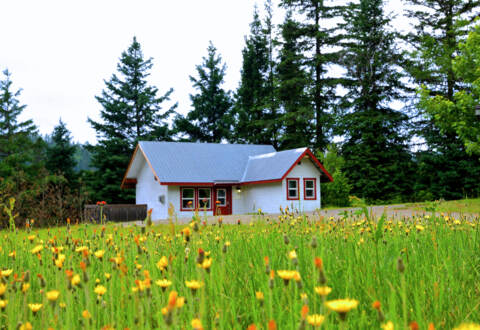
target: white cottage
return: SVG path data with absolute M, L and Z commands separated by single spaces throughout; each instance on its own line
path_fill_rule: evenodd
M 168 215 L 168 204 L 172 203 L 179 217 L 190 217 L 195 209 L 204 210 L 210 215 L 245 214 L 255 212 L 260 208 L 264 213 L 278 213 L 280 206 L 293 206 L 302 211 L 313 211 L 321 206 L 320 182 L 334 181 L 331 176 L 308 148 L 301 148 L 277 152 L 272 146 L 265 145 L 195 143 L 171 142 L 142 142 L 137 145 L 122 182 L 122 188 L 136 188 L 136 204 L 147 204 L 149 208 L 153 208 L 152 219 L 166 219 Z

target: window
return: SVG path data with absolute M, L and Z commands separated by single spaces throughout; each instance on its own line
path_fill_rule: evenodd
M 217 189 L 217 193 L 216 200 L 220 203 L 217 203 L 217 206 L 226 206 L 226 189 Z
M 181 210 L 193 210 L 195 207 L 195 188 L 181 188 Z
M 316 178 L 304 178 L 304 199 L 307 200 L 316 200 Z
M 299 179 L 297 178 L 286 179 L 287 187 L 287 200 L 298 200 L 299 198 Z
M 199 209 L 202 210 L 207 209 L 205 210 L 210 210 L 211 208 L 211 188 L 198 188 L 198 201 Z

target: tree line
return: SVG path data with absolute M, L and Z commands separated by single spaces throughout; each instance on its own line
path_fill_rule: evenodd
M 270 0 L 266 0 L 262 14 L 256 6 L 242 52 L 243 60 L 238 88 L 232 92 L 223 87 L 227 65 L 211 41 L 190 79 L 195 92 L 190 95 L 191 109 L 183 116 L 176 105 L 170 106 L 173 89 L 162 93 L 147 81 L 153 67 L 152 57 L 145 57 L 136 37 L 122 54 L 115 73 L 105 83 L 105 87 L 97 97 L 101 120 L 87 119 L 97 134 L 97 145 L 75 146 L 65 125 L 61 120 L 48 139 L 41 137 L 32 121 L 19 122 L 18 117 L 25 107 L 19 102 L 20 91 L 12 91 L 10 73 L 6 70 L 0 85 L 0 198 L 15 197 L 24 218 L 31 216 L 59 219 L 66 216 L 79 216 L 82 205 L 87 201 L 105 200 L 110 203 L 134 203 L 134 190 L 120 190 L 120 184 L 136 144 L 141 140 L 247 143 L 272 145 L 279 150 L 308 146 L 316 153 L 336 180 L 322 187 L 323 203 L 341 206 L 349 205 L 349 196 L 353 195 L 371 202 L 399 202 L 476 197 L 480 193 L 479 118 L 475 114 L 475 106 L 479 103 L 480 29 L 474 20 L 479 14 L 480 0 L 403 0 L 412 29 L 407 33 L 400 33 L 394 24 L 394 18 L 386 12 L 384 0 L 358 0 L 344 4 L 338 1 L 310 0 L 281 0 L 279 5 L 284 13 L 283 22 L 277 26 L 273 22 L 276 12 Z M 92 156 L 88 168 L 78 171 L 79 153 Z M 20 206 L 31 206 L 29 213 Z

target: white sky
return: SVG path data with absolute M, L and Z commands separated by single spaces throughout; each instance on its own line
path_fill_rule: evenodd
M 118 0 L 0 0 L 0 70 L 9 69 L 15 87 L 24 89 L 19 100 L 28 106 L 20 119 L 33 119 L 42 134 L 51 133 L 60 116 L 72 133 L 74 141 L 96 143 L 95 132 L 87 122 L 88 117 L 99 121 L 100 106 L 93 96 L 99 95 L 104 87 L 104 80 L 109 80 L 117 65 L 121 52 L 127 49 L 135 35 L 142 46 L 145 58 L 153 57 L 153 67 L 149 82 L 159 88 L 159 95 L 163 95 L 170 87 L 174 88 L 171 100 L 179 103 L 178 112 L 187 113 L 190 109 L 189 94 L 193 92 L 188 76 L 196 74 L 195 65 L 200 64 L 205 55 L 209 40 L 213 42 L 227 66 L 224 88 L 234 90 L 238 85 L 242 60 L 241 53 L 252 17 L 255 0 L 212 0 L 194 1 L 138 0 L 134 1 Z M 283 21 L 281 11 L 275 5 L 276 21 Z M 399 5 L 399 1 L 390 1 L 393 6 Z M 257 3 L 263 11 L 263 0 Z

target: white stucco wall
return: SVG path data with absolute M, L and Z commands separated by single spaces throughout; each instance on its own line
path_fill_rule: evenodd
M 153 208 L 152 217 L 153 220 L 162 219 L 166 219 L 168 215 L 168 205 L 167 186 L 160 185 L 155 179 L 152 171 L 144 159 L 143 158 L 143 163 L 137 176 L 136 195 L 136 204 L 147 204 L 148 209 Z M 160 203 L 159 198 L 160 195 L 164 195 L 165 199 L 164 204 Z
M 312 162 L 311 160 L 305 158 L 301 161 L 301 165 L 297 164 L 282 182 L 282 186 L 283 196 L 284 200 L 282 206 L 288 205 L 290 209 L 292 205 L 301 211 L 313 211 L 321 207 L 321 198 L 320 177 L 320 173 L 316 166 Z M 287 185 L 286 180 L 289 178 L 299 178 L 299 191 L 300 195 L 299 200 L 287 200 L 286 195 Z M 316 178 L 316 200 L 304 200 L 304 185 L 303 178 Z
M 321 206 L 320 172 L 310 160 L 305 158 L 301 161 L 301 165 L 296 165 L 282 182 L 259 184 L 255 184 L 242 186 L 241 198 L 234 200 L 234 213 L 240 214 L 256 212 L 259 208 L 266 213 L 279 213 L 279 207 L 289 206 L 289 208 L 295 207 L 301 211 L 313 211 Z M 287 200 L 287 184 L 285 180 L 289 178 L 299 178 L 299 200 Z M 304 200 L 304 178 L 316 178 L 316 200 Z

